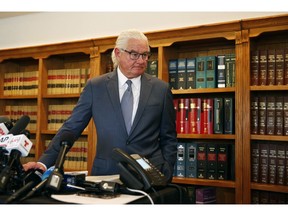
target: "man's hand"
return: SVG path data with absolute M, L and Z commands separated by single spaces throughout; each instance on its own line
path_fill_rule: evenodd
M 43 164 L 35 162 L 29 162 L 25 164 L 23 164 L 23 167 L 25 171 L 32 169 L 39 169 L 43 170 L 44 173 L 46 170 L 46 168 Z

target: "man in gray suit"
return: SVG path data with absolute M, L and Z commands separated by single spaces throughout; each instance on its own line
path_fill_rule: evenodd
M 121 33 L 117 39 L 115 47 L 112 53 L 112 58 L 114 65 L 115 71 L 90 79 L 87 83 L 80 97 L 78 102 L 71 115 L 59 130 L 52 140 L 48 148 L 39 159 L 38 163 L 32 162 L 23 165 L 25 170 L 33 168 L 40 168 L 45 170 L 49 167 L 54 165 L 61 147 L 60 146 L 62 135 L 68 131 L 73 133 L 76 140 L 88 124 L 91 118 L 93 118 L 97 132 L 97 152 L 95 157 L 91 174 L 94 175 L 110 175 L 119 173 L 116 161 L 112 159 L 112 151 L 116 147 L 121 149 L 129 154 L 136 153 L 147 158 L 157 167 L 163 172 L 168 182 L 172 179 L 177 150 L 177 138 L 175 123 L 175 113 L 172 94 L 167 83 L 144 73 L 147 66 L 147 62 L 150 56 L 150 49 L 147 37 L 141 32 L 134 30 L 130 30 Z M 121 100 L 127 87 L 126 80 L 132 80 L 132 85 L 133 101 L 131 126 L 130 132 L 127 131 L 121 107 Z

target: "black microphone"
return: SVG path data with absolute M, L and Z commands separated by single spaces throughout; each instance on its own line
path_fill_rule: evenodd
M 59 153 L 55 164 L 55 168 L 49 177 L 46 184 L 46 188 L 54 190 L 59 191 L 63 180 L 64 179 L 63 174 L 63 166 L 65 159 L 66 154 L 70 149 L 74 143 L 76 139 L 73 133 L 71 132 L 65 132 L 67 133 L 63 133 L 60 144 L 61 146 L 60 152 Z
M 19 134 L 26 128 L 30 121 L 30 117 L 26 115 L 24 115 L 21 117 L 20 118 L 11 129 L 8 134 L 18 135 Z
M 33 170 L 29 170 L 23 180 L 24 184 L 24 186 L 22 187 L 14 193 L 9 197 L 8 198 L 8 199 L 4 202 L 8 204 L 13 202 L 20 198 L 22 196 L 29 191 L 38 184 L 42 181 L 42 177 L 43 171 L 39 169 L 34 170 L 33 168 Z

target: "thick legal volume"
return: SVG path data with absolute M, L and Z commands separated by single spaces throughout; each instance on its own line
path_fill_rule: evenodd
M 267 85 L 275 85 L 276 81 L 276 72 L 275 65 L 276 67 L 275 62 L 275 49 L 269 49 L 268 52 L 268 61 L 267 66 L 268 70 L 267 75 Z
M 267 50 L 260 50 L 259 53 L 259 70 L 260 68 L 259 73 L 259 85 L 267 85 L 267 77 L 268 63 L 267 59 L 268 57 Z
M 152 60 L 150 61 L 149 59 L 147 67 L 147 73 L 151 75 L 153 77 L 158 77 L 158 61 L 156 60 Z
M 206 56 L 206 88 L 216 88 L 217 71 L 216 64 L 216 56 Z
M 259 99 L 259 109 L 258 107 L 259 113 L 259 134 L 262 135 L 266 135 L 266 131 L 267 117 L 267 100 L 266 96 L 260 96 Z
M 186 143 L 186 151 L 185 149 L 186 157 L 186 177 L 189 178 L 197 178 L 197 144 L 194 142 L 190 142 Z
M 229 155 L 228 144 L 224 143 L 221 143 L 217 144 L 217 179 L 222 180 L 227 180 L 228 178 L 228 161 Z
M 275 124 L 276 120 L 275 113 L 276 115 L 275 106 L 275 96 L 267 96 L 267 113 L 266 134 L 269 135 L 274 135 L 275 133 Z
M 184 134 L 185 124 L 185 117 L 186 113 L 185 108 L 185 98 L 179 98 L 178 101 L 178 105 L 177 122 L 178 122 L 177 125 L 178 126 L 177 129 L 177 133 L 182 134 Z
M 268 165 L 269 149 L 269 145 L 266 140 L 266 142 L 265 143 L 261 143 L 259 144 L 260 150 L 260 183 L 263 183 L 268 184 L 268 172 L 269 168 Z
M 211 98 L 202 98 L 201 102 L 202 104 L 201 124 L 201 134 L 213 134 L 213 125 L 214 127 L 213 120 L 213 99 Z
M 259 97 L 256 96 L 252 96 L 251 99 L 251 109 L 250 107 L 251 113 L 251 134 L 258 134 L 259 132 L 259 112 L 258 107 L 259 101 Z
M 206 71 L 206 58 L 205 56 L 203 57 L 197 57 L 196 60 L 196 89 L 201 88 L 206 88 L 206 76 L 207 78 Z
M 178 89 L 186 89 L 187 78 L 186 63 L 186 59 L 184 58 L 180 58 L 182 59 L 178 59 L 178 63 L 177 67 L 178 73 Z
M 283 114 L 283 96 L 276 96 L 275 101 L 275 135 L 283 135 L 283 124 L 284 126 L 283 117 L 284 117 Z
M 189 133 L 192 134 L 200 134 L 201 132 L 201 98 L 192 98 L 188 99 L 190 100 L 189 119 L 190 125 L 189 129 Z
M 276 179 L 277 167 L 276 169 L 277 161 L 277 144 L 275 143 L 270 143 L 269 146 L 268 163 L 269 168 L 268 171 L 268 183 L 271 184 L 276 184 Z
M 283 115 L 284 119 L 283 120 L 284 123 L 283 128 L 284 126 L 283 130 L 284 128 L 283 133 L 284 135 L 288 135 L 288 96 L 284 96 L 283 99 Z
M 198 142 L 197 145 L 197 178 L 204 179 L 208 178 L 207 177 L 207 147 L 205 142 Z
M 185 145 L 187 144 L 180 142 L 178 142 L 177 147 L 177 151 L 176 168 L 176 176 L 179 177 L 184 177 L 186 176 L 185 171 Z
M 226 86 L 226 70 L 225 59 L 225 55 L 220 55 L 218 56 L 217 57 L 217 87 L 220 88 L 225 88 Z
M 214 98 L 214 134 L 224 134 L 224 109 L 223 98 Z
M 196 58 L 187 58 L 186 65 L 187 63 L 186 67 L 187 73 L 187 81 L 186 85 L 187 89 L 195 89 L 196 87 Z
M 224 132 L 226 134 L 234 134 L 235 130 L 235 123 L 234 106 L 235 108 L 234 98 L 230 97 L 226 98 L 224 98 Z
M 285 54 L 284 49 L 276 49 L 275 54 L 276 57 L 275 62 L 275 84 L 278 85 L 284 85 L 284 56 Z
M 287 85 L 288 85 L 288 49 L 286 48 L 284 52 L 284 84 Z
M 178 60 L 176 59 L 173 59 L 169 60 L 168 70 L 169 76 L 169 83 L 170 89 L 174 90 L 178 89 L 178 68 L 177 70 Z
M 251 50 L 251 55 L 250 70 L 250 74 L 251 86 L 255 86 L 259 85 L 259 51 L 257 50 L 253 50 L 252 52 Z
M 257 183 L 260 181 L 259 172 L 260 174 L 260 147 L 258 142 L 256 141 L 255 141 L 251 143 L 251 181 Z
M 286 158 L 285 145 L 287 144 L 283 143 L 278 143 L 276 147 L 277 148 L 276 153 L 277 157 L 276 166 L 277 169 L 276 174 L 276 184 L 280 185 L 284 185 L 285 183 L 285 174 Z
M 215 142 L 207 143 L 207 178 L 213 180 L 217 179 L 217 148 L 217 144 Z

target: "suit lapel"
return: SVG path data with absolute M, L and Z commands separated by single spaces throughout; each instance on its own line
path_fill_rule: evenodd
M 116 69 L 111 75 L 107 77 L 107 89 L 110 99 L 112 105 L 117 117 L 117 120 L 121 122 L 122 127 L 126 134 L 126 128 L 122 113 L 119 97 L 118 80 Z

